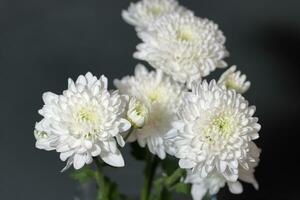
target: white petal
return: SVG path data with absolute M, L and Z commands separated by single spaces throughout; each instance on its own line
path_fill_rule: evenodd
M 112 166 L 117 167 L 124 167 L 125 163 L 124 164 L 124 160 L 120 152 L 118 151 L 117 153 L 113 154 L 109 152 L 107 153 L 101 153 L 101 157 L 104 162 Z
M 179 161 L 179 165 L 181 168 L 188 169 L 195 167 L 195 163 L 189 160 L 185 159 L 180 159 Z
M 86 156 L 83 154 L 75 154 L 74 157 L 74 162 L 73 164 L 75 169 L 79 169 L 83 167 L 86 161 L 85 158 Z
M 97 145 L 94 145 L 91 151 L 91 155 L 94 157 L 98 156 L 98 154 L 99 156 L 101 152 L 101 148 Z
M 60 158 L 62 161 L 66 161 L 69 157 L 73 155 L 74 152 L 72 151 L 67 151 L 69 152 L 64 152 L 60 153 Z
M 86 78 L 82 75 L 80 75 L 76 81 L 76 84 L 86 85 L 87 81 L 86 83 Z
M 193 184 L 191 189 L 191 193 L 193 200 L 202 200 L 205 195 L 207 192 L 207 187 L 206 189 L 203 185 L 197 184 Z
M 108 85 L 108 80 L 103 74 L 100 78 L 101 86 L 101 88 L 106 90 Z
M 227 166 L 227 162 L 220 160 L 219 163 L 219 169 L 222 174 L 224 171 L 225 171 Z
M 58 99 L 58 95 L 55 94 L 51 92 L 45 92 L 43 95 L 43 100 L 45 104 L 51 104 L 53 100 L 57 100 Z
M 125 145 L 125 142 L 123 138 L 119 133 L 116 137 L 117 141 L 118 144 L 122 147 L 126 146 Z
M 93 145 L 92 141 L 88 140 L 85 140 L 84 143 L 85 148 L 87 149 L 91 149 L 93 146 Z
M 131 125 L 131 124 L 128 120 L 122 119 L 120 119 L 119 131 L 122 132 L 124 132 L 130 129 Z
M 73 162 L 73 158 L 69 158 L 66 165 L 61 171 L 62 172 L 64 172 L 72 166 Z
M 243 188 L 242 184 L 238 181 L 236 182 L 229 182 L 228 185 L 230 192 L 234 194 L 239 194 L 243 192 Z

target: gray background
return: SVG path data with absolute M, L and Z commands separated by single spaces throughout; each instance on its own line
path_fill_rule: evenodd
M 64 163 L 60 161 L 57 153 L 38 150 L 34 148 L 33 130 L 35 121 L 40 119 L 36 111 L 42 106 L 41 94 L 46 91 L 60 92 L 66 88 L 68 77 L 76 78 L 80 74 L 90 71 L 97 75 L 104 74 L 109 77 L 111 84 L 113 79 L 132 73 L 137 61 L 132 58 L 132 54 L 138 41 L 133 28 L 122 21 L 119 13 L 129 5 L 129 0 L 0 0 L 0 144 L 0 199 L 8 200 L 65 200 L 72 199 L 77 192 L 78 185 L 68 179 L 68 173 L 60 173 Z M 262 160 L 256 174 L 260 184 L 260 191 L 256 192 L 251 186 L 245 184 L 245 194 L 233 196 L 225 189 L 220 192 L 220 199 L 298 199 L 299 161 L 299 94 L 300 10 L 300 3 L 296 0 L 277 1 L 273 0 L 235 0 L 182 0 L 181 3 L 194 10 L 197 15 L 211 19 L 218 23 L 227 38 L 227 47 L 231 54 L 228 63 L 237 64 L 242 71 L 247 74 L 252 83 L 251 89 L 246 95 L 251 104 L 257 105 L 257 113 L 263 126 L 258 144 L 263 148 Z M 142 164 L 133 160 L 127 154 L 126 159 L 127 167 L 109 172 L 121 185 L 121 190 L 135 197 L 141 184 Z

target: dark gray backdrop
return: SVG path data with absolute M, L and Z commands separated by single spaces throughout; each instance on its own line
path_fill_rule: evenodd
M 97 75 L 104 74 L 109 77 L 111 84 L 113 79 L 132 73 L 137 61 L 132 58 L 132 54 L 138 41 L 133 28 L 121 20 L 120 12 L 130 4 L 127 0 L 0 0 L 0 140 L 0 200 L 72 200 L 76 192 L 77 185 L 68 178 L 68 173 L 59 173 L 64 164 L 60 161 L 57 153 L 38 150 L 34 148 L 33 130 L 35 121 L 40 119 L 36 111 L 42 106 L 41 94 L 46 91 L 60 92 L 66 88 L 68 77 L 76 78 L 80 74 L 90 71 Z M 299 123 L 299 91 L 300 13 L 300 4 L 298 0 L 253 0 L 249 1 L 229 0 L 182 0 L 181 2 L 200 16 L 209 18 L 217 22 L 227 38 L 227 47 L 231 54 L 228 63 L 238 65 L 241 70 L 247 74 L 252 83 L 251 89 L 246 95 L 250 102 L 258 107 L 257 114 L 263 127 L 260 133 L 259 145 L 263 150 L 261 163 L 256 174 L 260 184 L 260 191 L 256 192 L 251 186 L 245 185 L 245 194 L 234 196 L 229 194 L 226 189 L 221 192 L 220 199 L 298 199 L 299 161 Z M 126 156 L 126 167 L 109 173 L 121 183 L 121 190 L 135 197 L 141 184 L 141 172 L 142 164 Z

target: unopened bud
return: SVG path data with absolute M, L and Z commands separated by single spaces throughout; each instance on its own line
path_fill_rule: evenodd
M 128 119 L 132 124 L 135 128 L 142 128 L 147 120 L 149 112 L 147 107 L 140 101 L 134 98 L 131 98 L 129 102 L 129 104 L 127 114 Z
M 236 91 L 238 93 L 244 93 L 248 90 L 250 86 L 250 82 L 248 81 L 246 81 L 246 75 L 242 74 L 241 73 L 240 71 L 236 71 L 236 66 L 233 66 L 223 73 L 218 81 L 218 84 L 224 85 L 227 89 L 232 89 Z

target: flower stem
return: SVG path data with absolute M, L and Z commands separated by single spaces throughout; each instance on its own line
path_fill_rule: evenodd
M 175 184 L 184 176 L 185 172 L 185 171 L 186 170 L 179 168 L 175 170 L 172 175 L 168 177 L 165 181 L 165 186 L 168 188 L 172 187 Z
M 141 195 L 141 200 L 148 200 L 151 190 L 152 184 L 155 174 L 156 169 L 159 161 L 157 157 L 158 156 L 153 155 L 149 152 L 147 152 L 146 164 L 144 172 L 144 181 L 142 190 Z
M 93 159 L 95 163 L 97 170 L 95 172 L 95 177 L 97 185 L 97 187 L 99 191 L 100 195 L 99 199 L 108 200 L 108 196 L 106 188 L 105 179 L 105 177 L 103 173 L 102 168 L 103 167 L 101 163 L 97 157 L 94 157 Z

